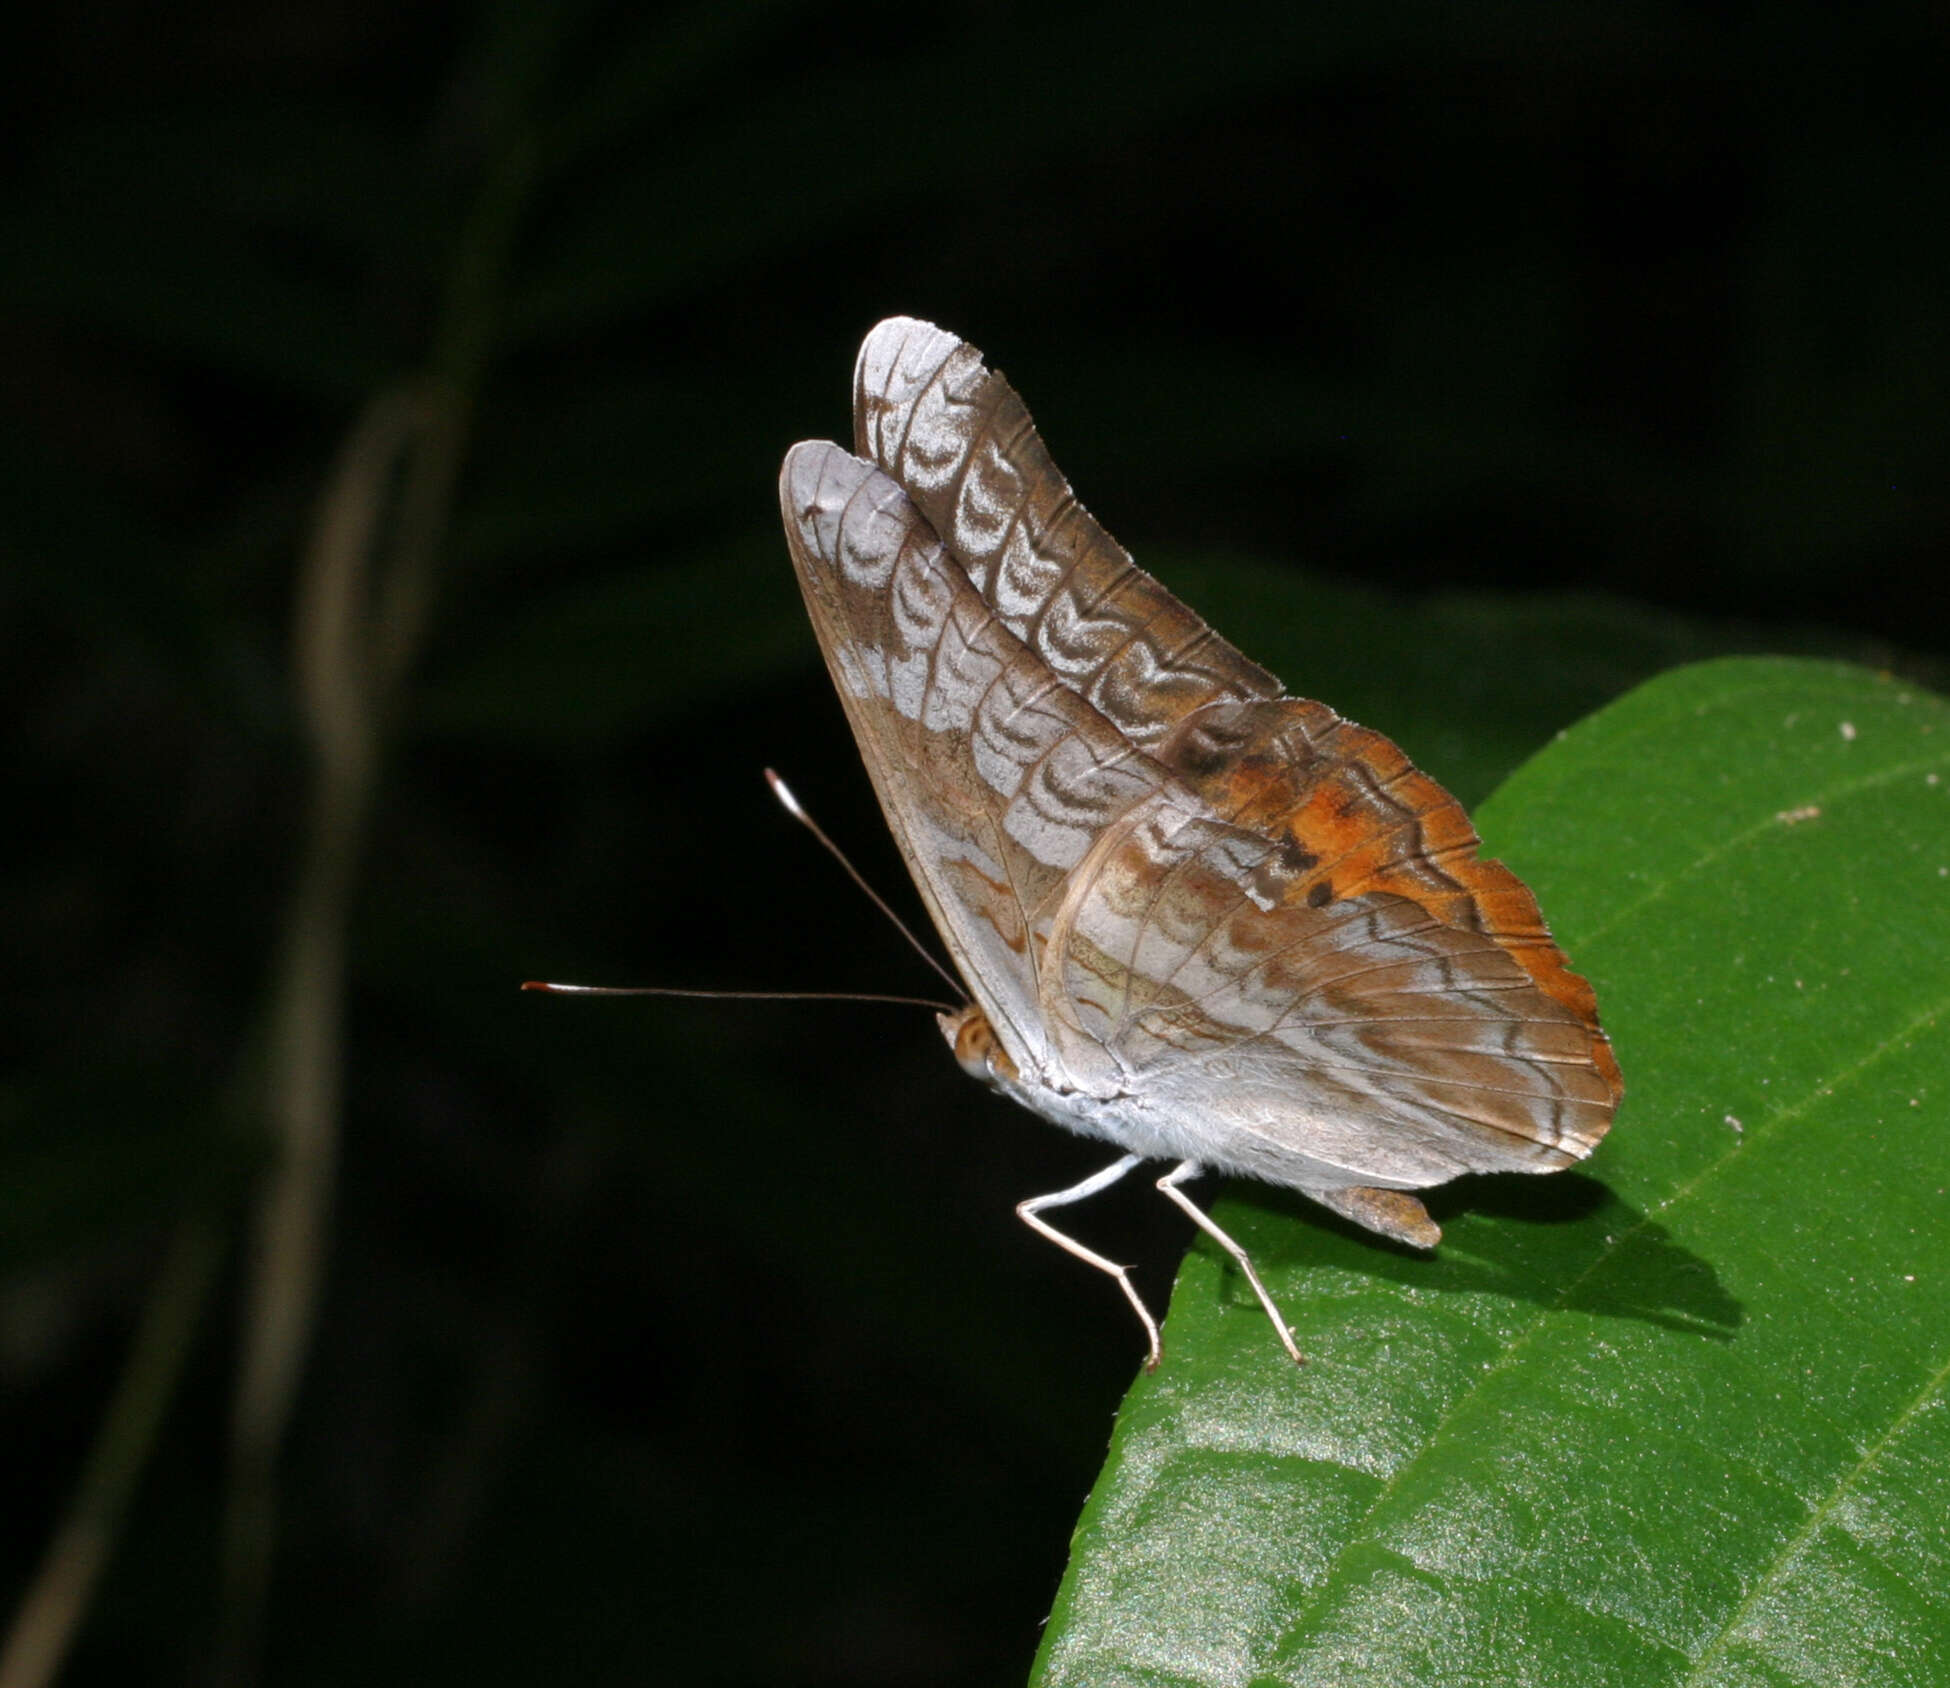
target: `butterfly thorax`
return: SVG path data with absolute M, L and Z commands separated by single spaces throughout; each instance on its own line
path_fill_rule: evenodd
M 1160 1104 L 1140 1086 L 1086 1083 L 1058 1063 L 1022 1065 L 1011 1057 L 982 1008 L 972 1002 L 957 1013 L 936 1016 L 943 1033 L 964 1072 L 1050 1123 L 1151 1158 L 1200 1161 L 1230 1172 L 1285 1183 L 1306 1180 L 1309 1185 L 1337 1186 L 1351 1181 L 1345 1169 L 1285 1150 L 1278 1158 L 1260 1156 L 1215 1133 L 1212 1117 L 1197 1106 Z
M 982 1007 L 972 1002 L 956 1013 L 936 1016 L 944 1036 L 963 1071 L 1039 1116 L 1080 1134 L 1110 1141 L 1141 1152 L 1159 1155 L 1176 1152 L 1177 1144 L 1165 1142 L 1137 1119 L 1144 1111 L 1138 1098 L 1122 1090 L 1100 1095 L 1067 1081 L 1063 1074 L 1023 1068 L 1007 1051 Z

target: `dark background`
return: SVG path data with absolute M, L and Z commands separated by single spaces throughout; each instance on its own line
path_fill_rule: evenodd
M 990 1100 L 953 1069 L 925 1013 L 844 1006 L 552 1001 L 515 992 L 521 978 L 928 992 L 928 975 L 767 797 L 758 770 L 779 766 L 873 880 L 913 907 L 818 661 L 777 529 L 774 475 L 795 438 L 846 435 L 852 351 L 877 317 L 917 313 L 967 336 L 1013 377 L 1088 504 L 1231 637 L 1303 691 L 1408 737 L 1402 693 L 1455 699 L 1458 734 L 1494 684 L 1516 693 L 1515 753 L 1673 655 L 1774 646 L 1857 654 L 1939 681 L 1945 664 L 1946 14 L 1937 7 L 1386 4 L 1215 9 L 964 5 L 142 6 L 41 8 L 8 52 L 0 278 L 0 619 L 10 731 L 7 1026 L 17 1046 L 0 1119 L 0 1591 L 26 1587 L 88 1469 L 118 1471 L 129 1504 L 65 1680 L 206 1680 L 249 1595 L 223 1573 L 231 1411 L 255 1265 L 248 1218 L 277 1158 L 264 1096 L 293 899 L 322 822 L 291 658 L 306 557 L 345 441 L 385 395 L 438 392 L 457 474 L 433 506 L 434 605 L 396 694 L 348 895 L 342 1109 L 317 1321 L 283 1451 L 261 1659 L 270 1680 L 993 1683 L 1021 1680 L 1140 1340 L 1112 1291 L 1020 1230 L 1010 1204 L 1079 1177 L 1106 1157 Z M 1186 1228 L 1138 1193 L 1106 1198 L 1084 1227 L 1161 1297 Z M 1540 637 L 1535 670 L 1466 631 L 1563 610 L 1586 631 L 1576 652 Z M 134 1351 L 154 1444 L 97 1446 Z M 1222 606 L 1173 557 L 1232 583 Z

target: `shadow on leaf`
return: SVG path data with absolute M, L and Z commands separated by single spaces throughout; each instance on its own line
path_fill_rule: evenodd
M 1446 1229 L 1471 1214 L 1495 1222 L 1447 1239 L 1431 1256 L 1366 1231 L 1293 1192 L 1238 1182 L 1228 1187 L 1229 1203 L 1294 1220 L 1338 1240 L 1329 1245 L 1339 1264 L 1359 1267 L 1379 1278 L 1424 1289 L 1494 1294 L 1555 1309 L 1637 1320 L 1676 1332 L 1729 1342 L 1746 1318 L 1743 1307 L 1724 1287 L 1713 1264 L 1673 1240 L 1669 1231 L 1591 1176 L 1572 1171 L 1547 1178 L 1464 1178 L 1425 1195 L 1432 1214 Z M 1300 1265 L 1313 1250 L 1304 1245 L 1284 1250 L 1262 1244 L 1255 1254 L 1265 1264 Z M 1236 1291 L 1250 1303 L 1252 1294 L 1241 1277 Z M 1342 1257 L 1340 1243 L 1354 1244 L 1355 1253 Z

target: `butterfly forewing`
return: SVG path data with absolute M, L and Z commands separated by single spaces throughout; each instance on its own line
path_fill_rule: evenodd
M 1046 1046 L 1036 983 L 1048 906 L 1059 900 L 1075 868 L 1109 824 L 1172 781 L 1051 673 L 996 617 L 901 489 L 885 475 L 831 444 L 809 441 L 789 453 L 781 480 L 782 509 L 801 585 L 837 688 L 893 832 L 962 976 L 1019 1067 L 1040 1067 Z

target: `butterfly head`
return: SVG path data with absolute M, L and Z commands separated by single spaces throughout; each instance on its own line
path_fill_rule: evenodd
M 1019 1076 L 1017 1067 L 997 1038 L 986 1016 L 977 1005 L 970 1003 L 954 1014 L 937 1015 L 938 1023 L 959 1065 L 971 1076 L 994 1086 L 1001 1080 L 1015 1081 Z

